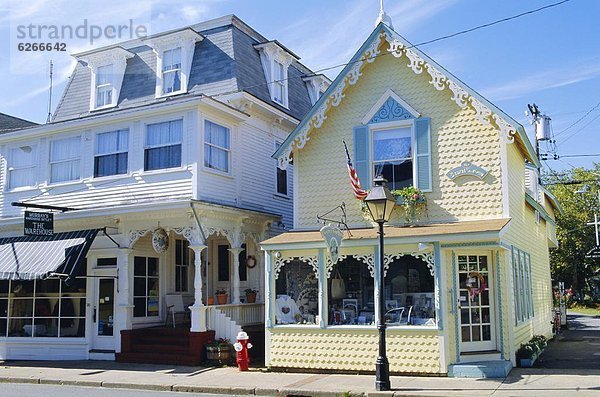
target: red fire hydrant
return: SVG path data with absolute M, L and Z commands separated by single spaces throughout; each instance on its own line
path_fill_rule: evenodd
M 253 346 L 249 342 L 249 338 L 246 332 L 240 331 L 237 336 L 237 342 L 233 346 L 237 353 L 237 357 L 236 361 L 238 365 L 239 371 L 248 371 L 249 367 L 249 354 L 248 350 Z

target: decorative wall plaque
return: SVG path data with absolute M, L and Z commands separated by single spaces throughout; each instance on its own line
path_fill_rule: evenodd
M 162 228 L 158 228 L 153 232 L 152 237 L 152 245 L 154 249 L 157 253 L 161 254 L 167 251 L 169 246 L 169 237 L 166 231 Z
M 454 180 L 462 176 L 473 176 L 481 180 L 485 178 L 489 171 L 483 168 L 473 164 L 468 161 L 463 161 L 461 165 L 452 169 L 445 174 L 449 179 Z

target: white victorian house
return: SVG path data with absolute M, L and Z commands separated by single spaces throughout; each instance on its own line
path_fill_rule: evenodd
M 205 342 L 215 337 L 232 338 L 243 328 L 264 323 L 264 264 L 256 243 L 292 227 L 293 169 L 280 170 L 271 156 L 330 83 L 303 66 L 296 55 L 276 41 L 268 40 L 233 15 L 75 55 L 78 61 L 50 124 L 0 133 L 0 359 L 112 359 L 141 362 L 200 363 Z M 24 210 L 54 214 L 54 234 L 49 236 L 24 236 Z M 246 290 L 258 291 L 255 300 Z

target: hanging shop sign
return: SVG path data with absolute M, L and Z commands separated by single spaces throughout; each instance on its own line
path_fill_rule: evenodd
M 591 259 L 600 259 L 600 246 L 596 246 L 586 253 L 586 258 Z
M 473 176 L 481 180 L 485 178 L 489 171 L 472 163 L 468 161 L 463 161 L 461 165 L 452 169 L 445 174 L 450 180 L 454 180 L 462 176 Z
M 163 228 L 159 228 L 153 231 L 152 238 L 152 245 L 156 253 L 161 254 L 167 251 L 169 246 L 169 238 L 167 232 Z
M 24 214 L 24 235 L 29 236 L 52 236 L 54 233 L 53 217 L 53 213 L 48 213 L 25 211 Z
M 330 255 L 331 259 L 334 264 L 338 262 L 339 258 L 339 249 L 343 236 L 343 232 L 337 227 L 328 224 L 319 229 L 325 241 L 327 248 L 328 254 Z

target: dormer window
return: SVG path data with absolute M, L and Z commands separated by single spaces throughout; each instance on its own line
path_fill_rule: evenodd
M 167 94 L 177 92 L 181 90 L 181 48 L 179 47 L 170 50 L 164 51 L 163 56 L 162 79 L 163 77 L 163 94 Z
M 132 58 L 134 54 L 120 47 L 116 47 L 110 49 L 98 52 L 89 52 L 76 55 L 77 59 L 86 63 L 91 72 L 90 111 L 109 108 L 117 106 L 121 88 L 127 64 L 127 59 Z
M 314 75 L 302 78 L 306 84 L 312 106 L 316 103 L 320 97 L 327 89 L 331 83 L 329 79 L 324 76 L 325 75 L 319 74 L 321 75 Z
M 155 94 L 156 98 L 185 93 L 187 92 L 195 46 L 196 42 L 200 41 L 204 38 L 190 27 L 179 31 L 154 36 L 148 39 L 147 43 L 153 50 L 156 55 L 156 83 Z
M 113 93 L 114 88 L 112 82 L 113 78 L 113 64 L 109 65 L 98 67 L 96 74 L 96 108 L 112 105 L 114 96 Z
M 272 100 L 284 107 L 289 107 L 288 100 L 288 70 L 294 59 L 300 59 L 276 41 L 269 42 L 258 44 L 254 46 L 260 53 L 261 61 L 265 75 Z
M 286 76 L 287 74 L 284 70 L 283 64 L 277 61 L 274 61 L 274 65 L 273 92 L 273 100 L 278 103 L 285 106 L 287 101 L 287 81 Z

